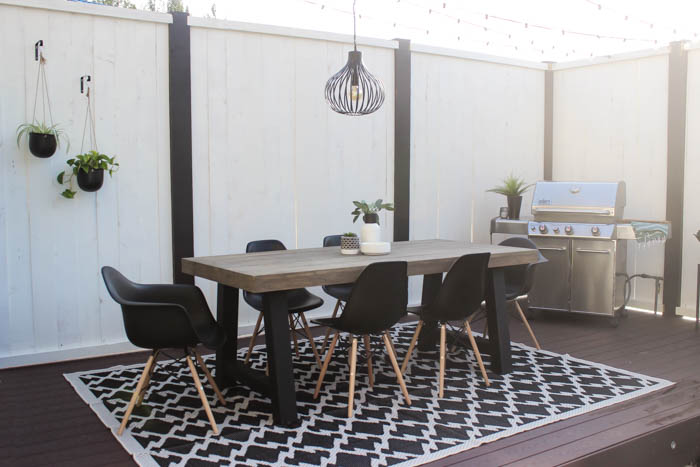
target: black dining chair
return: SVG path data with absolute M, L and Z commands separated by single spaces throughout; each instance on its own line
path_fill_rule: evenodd
M 108 291 L 114 300 L 121 305 L 125 330 L 128 339 L 135 346 L 152 350 L 131 398 L 117 434 L 123 433 L 133 409 L 142 402 L 156 367 L 156 361 L 159 354 L 163 349 L 183 349 L 188 367 L 214 433 L 218 435 L 218 428 L 212 413 L 195 366 L 191 357 L 193 355 L 216 394 L 221 404 L 225 405 L 224 398 L 196 347 L 199 343 L 210 349 L 219 349 L 226 340 L 225 332 L 215 321 L 200 289 L 194 285 L 168 284 L 138 284 L 129 280 L 113 267 L 105 266 L 101 271 Z
M 481 356 L 471 330 L 468 318 L 479 310 L 484 297 L 490 253 L 467 254 L 457 259 L 450 268 L 434 300 L 425 306 L 412 307 L 409 311 L 419 316 L 419 320 L 401 369 L 402 373 L 405 371 L 422 328 L 425 322 L 436 322 L 440 325 L 439 398 L 444 396 L 444 383 L 447 323 L 457 321 L 463 324 L 486 385 L 490 384 Z
M 407 299 L 407 262 L 373 262 L 364 269 L 355 283 L 341 316 L 335 318 L 317 319 L 312 322 L 331 328 L 335 331 L 321 370 L 314 395 L 314 399 L 318 398 L 323 381 L 341 332 L 351 334 L 350 373 L 347 416 L 352 418 L 353 408 L 358 337 L 363 337 L 369 376 L 369 385 L 373 388 L 374 380 L 372 365 L 372 353 L 369 337 L 380 334 L 407 404 L 411 403 L 396 357 L 391 339 L 388 332 L 406 313 Z
M 540 351 L 541 347 L 518 301 L 522 299 L 527 300 L 527 296 L 534 282 L 535 270 L 538 264 L 549 262 L 539 251 L 535 243 L 529 239 L 524 237 L 509 237 L 498 244 L 498 245 L 521 248 L 534 249 L 538 251 L 538 259 L 536 262 L 524 265 L 510 266 L 504 269 L 505 295 L 506 302 L 514 302 L 516 311 L 529 334 L 536 348 Z M 488 328 L 484 327 L 484 335 L 487 335 Z
M 316 309 L 322 306 L 324 302 L 321 298 L 311 293 L 304 288 L 287 290 L 287 302 L 290 328 L 297 357 L 300 357 L 297 334 L 304 335 L 298 330 L 300 326 L 309 341 L 313 353 L 318 366 L 321 367 L 321 360 L 305 316 L 304 312 Z M 242 296 L 246 302 L 259 313 L 249 345 L 245 360 L 245 364 L 249 363 L 256 337 L 262 332 L 263 308 L 263 294 L 244 291 Z M 251 253 L 286 250 L 284 244 L 277 239 L 252 241 L 247 244 L 246 253 Z
M 323 285 L 322 288 L 326 294 L 336 299 L 336 303 L 332 313 L 331 318 L 336 318 L 339 311 L 343 312 L 342 310 L 349 297 L 353 287 L 353 283 L 348 283 L 344 284 Z M 341 244 L 341 239 L 342 235 L 330 235 L 323 238 L 323 247 L 339 247 Z M 329 327 L 326 331 L 320 353 L 324 354 L 330 335 L 331 330 Z

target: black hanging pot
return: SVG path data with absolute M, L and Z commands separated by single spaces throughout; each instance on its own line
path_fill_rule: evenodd
M 50 157 L 55 153 L 57 146 L 57 141 L 54 134 L 47 134 L 30 132 L 29 137 L 29 148 L 31 153 L 35 156 L 41 158 L 46 158 Z
M 507 195 L 508 213 L 509 213 L 508 218 L 510 219 L 517 220 L 519 219 L 522 201 L 522 196 L 516 195 Z
M 102 187 L 104 179 L 104 169 L 90 169 L 86 172 L 80 168 L 77 175 L 77 181 L 79 186 L 83 191 L 90 192 L 94 192 L 98 190 Z
M 365 224 L 379 224 L 379 217 L 377 213 L 369 213 L 363 215 L 363 220 Z

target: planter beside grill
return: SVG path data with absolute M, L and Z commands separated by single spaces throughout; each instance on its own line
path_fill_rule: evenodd
M 84 191 L 89 192 L 93 192 L 97 191 L 102 187 L 104 179 L 104 169 L 90 169 L 87 173 L 83 170 L 79 170 L 77 176 L 77 181 L 80 188 Z
M 32 155 L 41 158 L 49 158 L 54 154 L 57 148 L 57 141 L 55 135 L 51 134 L 39 133 L 31 132 L 29 135 L 29 148 Z
M 522 196 L 516 195 L 507 195 L 508 213 L 508 218 L 514 220 L 520 220 L 520 214 L 522 202 Z

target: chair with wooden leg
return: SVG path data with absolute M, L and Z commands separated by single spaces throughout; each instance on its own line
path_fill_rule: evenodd
M 534 263 L 523 265 L 511 266 L 504 269 L 505 295 L 506 302 L 513 302 L 519 318 L 525 327 L 535 347 L 540 351 L 541 347 L 519 303 L 520 300 L 527 300 L 527 296 L 532 287 L 535 277 L 535 270 L 538 265 L 549 261 L 538 251 L 538 260 Z M 521 237 L 511 237 L 499 243 L 499 245 L 521 248 L 533 249 L 537 249 L 536 244 L 527 238 Z M 488 332 L 488 328 L 485 323 L 483 334 L 486 336 Z
M 192 358 L 197 362 L 221 404 L 225 406 L 225 400 L 196 347 L 201 344 L 210 349 L 218 349 L 223 345 L 226 339 L 224 331 L 215 321 L 200 289 L 193 285 L 149 285 L 133 283 L 115 269 L 105 265 L 102 273 L 107 289 L 114 300 L 121 305 L 127 339 L 135 346 L 152 350 L 128 405 L 117 435 L 122 435 L 134 408 L 143 401 L 157 364 L 156 360 L 162 349 L 183 349 L 186 362 L 214 434 L 218 434 L 218 428 Z
M 419 318 L 418 324 L 401 368 L 402 373 L 405 372 L 420 333 L 425 322 L 437 322 L 440 327 L 439 388 L 439 398 L 444 396 L 444 377 L 446 361 L 446 343 L 448 322 L 456 321 L 464 324 L 470 344 L 477 360 L 478 365 L 486 385 L 490 384 L 480 353 L 470 327 L 469 317 L 478 311 L 484 296 L 490 253 L 464 255 L 453 263 L 444 280 L 433 302 L 424 306 L 412 308 L 410 312 L 417 314 Z
M 327 294 L 336 299 L 336 303 L 331 318 L 335 318 L 338 316 L 338 312 L 342 312 L 342 308 L 349 298 L 353 285 L 352 283 L 348 283 L 344 284 L 335 284 L 322 286 L 323 291 Z M 323 238 L 323 247 L 339 247 L 341 244 L 341 235 L 330 235 Z M 322 355 L 325 351 L 330 335 L 331 329 L 327 327 L 320 352 Z
M 315 359 L 318 366 L 321 367 L 321 360 L 305 316 L 304 312 L 316 309 L 323 305 L 323 299 L 302 288 L 287 291 L 287 302 L 290 320 L 290 331 L 294 341 L 294 345 L 297 357 L 300 356 L 297 338 L 297 334 L 305 336 L 308 340 Z M 260 312 L 253 332 L 251 336 L 248 349 L 244 363 L 248 364 L 251 357 L 256 338 L 263 330 L 263 295 L 244 291 L 243 298 L 250 306 Z M 248 242 L 245 253 L 253 253 L 286 250 L 284 244 L 278 240 L 260 240 Z
M 348 404 L 348 417 L 352 417 L 353 409 L 358 338 L 363 339 L 367 357 L 370 387 L 374 382 L 370 343 L 371 336 L 380 337 L 388 354 L 406 403 L 410 405 L 411 401 L 399 368 L 388 331 L 405 315 L 407 302 L 407 262 L 379 262 L 371 264 L 365 268 L 355 283 L 342 314 L 339 317 L 313 320 L 317 324 L 329 327 L 334 333 L 317 382 L 314 398 L 318 398 L 323 381 L 341 333 L 350 334 L 350 370 Z

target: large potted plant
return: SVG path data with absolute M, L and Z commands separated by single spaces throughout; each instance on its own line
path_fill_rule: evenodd
M 68 178 L 65 171 L 60 172 L 57 177 L 58 183 L 62 185 L 67 183 L 70 186 L 61 193 L 61 195 L 72 200 L 77 192 L 73 190 L 73 176 L 77 178 L 78 185 L 83 191 L 92 192 L 99 190 L 103 183 L 105 170 L 109 172 L 110 177 L 119 168 L 119 164 L 115 161 L 115 157 L 110 157 L 95 150 L 91 150 L 86 153 L 78 155 L 74 158 L 67 160 L 67 163 L 70 168 Z
M 379 224 L 379 217 L 378 213 L 383 209 L 390 211 L 394 210 L 393 204 L 389 203 L 382 203 L 383 199 L 379 199 L 372 203 L 368 203 L 364 200 L 360 201 L 353 201 L 355 208 L 350 214 L 354 216 L 353 223 L 362 215 L 365 224 L 362 226 L 360 236 L 361 242 L 381 242 L 381 232 Z
M 522 202 L 522 194 L 534 185 L 528 184 L 522 179 L 511 174 L 503 180 L 502 185 L 493 188 L 486 191 L 501 194 L 507 197 L 508 211 L 509 212 L 508 219 L 519 219 Z

